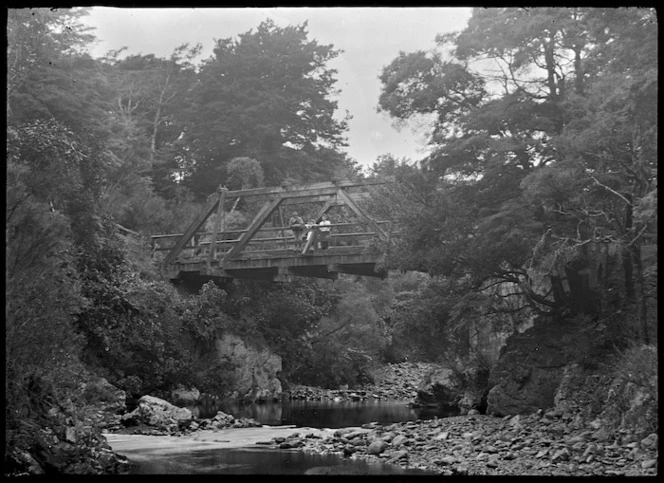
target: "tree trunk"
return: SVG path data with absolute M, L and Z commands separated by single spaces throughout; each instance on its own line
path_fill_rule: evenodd
M 581 53 L 581 47 L 576 45 L 574 47 L 574 59 L 575 81 L 575 90 L 577 95 L 583 96 L 584 92 L 584 80 L 583 78 L 584 74 L 582 66 Z
M 638 318 L 641 332 L 641 338 L 644 344 L 649 344 L 650 340 L 648 327 L 647 312 L 647 303 L 645 289 L 645 279 L 643 270 L 643 266 L 639 242 L 635 242 L 630 249 L 631 256 L 633 261 L 633 265 L 635 270 L 634 276 L 635 300 L 636 298 Z
M 157 147 L 157 138 L 159 129 L 159 125 L 161 117 L 162 108 L 164 101 L 165 94 L 169 84 L 171 73 L 171 66 L 169 65 L 163 87 L 160 92 L 157 108 L 153 122 L 153 126 L 151 138 L 151 144 L 150 155 L 151 167 L 154 167 L 154 160 Z
M 547 83 L 549 90 L 549 99 L 554 102 L 558 100 L 558 91 L 555 76 L 554 40 L 553 37 L 555 33 L 551 33 L 551 38 L 543 40 L 544 55 L 547 73 Z
M 636 301 L 635 292 L 633 266 L 633 259 L 629 248 L 622 248 L 622 260 L 624 275 L 624 280 L 627 302 L 632 303 Z M 630 193 L 625 196 L 629 203 L 626 206 L 624 229 L 625 235 L 629 235 L 633 229 L 632 200 Z

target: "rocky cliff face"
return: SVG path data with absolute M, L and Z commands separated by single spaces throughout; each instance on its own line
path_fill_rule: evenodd
M 647 346 L 634 348 L 630 353 L 617 353 L 615 343 L 620 341 L 601 324 L 594 324 L 583 318 L 564 321 L 538 320 L 533 327 L 524 332 L 511 337 L 501 352 L 501 357 L 490 373 L 487 413 L 499 416 L 525 414 L 554 407 L 563 411 L 582 412 L 584 417 L 598 414 L 612 399 L 612 394 L 616 395 L 616 401 L 631 401 L 620 407 L 619 412 L 640 412 L 631 408 L 631 402 L 645 397 L 639 387 L 653 388 L 656 384 L 638 372 L 655 365 L 653 356 Z M 616 366 L 616 357 L 626 357 L 631 366 L 622 369 Z
M 227 334 L 215 342 L 216 356 L 222 360 L 226 359 L 236 367 L 234 374 L 235 388 L 232 397 L 244 403 L 263 402 L 279 399 L 283 390 L 278 376 L 282 369 L 282 361 L 280 357 L 266 348 L 253 344 L 248 343 L 233 334 Z
M 487 414 L 501 416 L 532 413 L 540 409 L 547 409 L 554 406 L 554 396 L 560 384 L 565 366 L 570 362 L 570 348 L 575 347 L 580 343 L 578 330 L 569 322 L 557 323 L 539 320 L 530 329 L 512 336 L 503 349 L 499 360 L 490 372 L 489 383 L 490 388 L 487 398 Z
M 125 392 L 116 388 L 105 379 L 81 369 L 81 375 L 87 379 L 77 386 L 67 387 L 68 395 L 36 418 L 25 418 L 17 428 L 6 429 L 5 476 L 17 476 L 66 474 L 87 475 L 122 474 L 129 472 L 129 462 L 125 457 L 115 454 L 102 433 L 107 427 L 111 427 L 119 423 L 121 413 L 125 411 Z M 54 401 L 52 393 L 46 392 L 49 401 Z

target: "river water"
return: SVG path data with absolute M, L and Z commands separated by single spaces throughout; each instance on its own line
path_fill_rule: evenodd
M 130 457 L 132 465 L 132 474 L 228 474 L 232 475 L 245 474 L 279 475 L 296 474 L 338 474 L 351 475 L 424 474 L 428 472 L 415 470 L 405 470 L 398 466 L 381 463 L 370 463 L 365 461 L 346 458 L 336 455 L 323 455 L 295 450 L 279 450 L 256 447 L 252 448 L 205 450 L 175 454 L 142 456 Z
M 134 450 L 126 454 L 132 464 L 132 474 L 373 474 L 381 475 L 394 474 L 427 474 L 423 471 L 407 470 L 395 465 L 372 463 L 343 457 L 339 455 L 322 455 L 296 450 L 277 450 L 256 445 L 252 447 L 225 449 L 198 449 L 194 451 L 183 448 L 182 452 L 150 450 L 140 451 Z M 383 401 L 336 402 L 332 401 L 288 401 L 241 407 L 237 406 L 204 406 L 191 408 L 196 416 L 202 418 L 213 417 L 219 409 L 238 418 L 243 417 L 252 418 L 265 425 L 275 427 L 290 425 L 301 427 L 334 429 L 343 427 L 358 426 L 370 422 L 387 423 L 455 415 L 429 409 L 412 408 L 403 401 Z
M 378 400 L 354 401 L 335 401 L 331 400 L 315 401 L 305 401 L 295 400 L 246 406 L 232 405 L 219 406 L 211 405 L 194 407 L 190 408 L 196 417 L 203 418 L 212 418 L 220 410 L 237 418 L 243 417 L 250 418 L 267 425 L 294 425 L 303 427 L 322 428 L 340 428 L 354 426 L 360 426 L 365 423 L 376 422 L 383 424 L 420 419 L 431 419 L 457 415 L 459 413 L 427 408 L 413 408 L 403 401 Z

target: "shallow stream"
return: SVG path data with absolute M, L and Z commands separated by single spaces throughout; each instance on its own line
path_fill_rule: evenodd
M 183 438 L 180 452 L 177 445 L 166 448 L 152 447 L 129 447 L 118 441 L 110 445 L 118 452 L 127 456 L 132 464 L 132 474 L 383 474 L 427 474 L 423 471 L 407 470 L 395 465 L 372 463 L 343 457 L 339 455 L 323 455 L 297 450 L 276 450 L 249 443 L 240 448 L 219 448 L 209 449 L 204 446 L 187 444 Z M 416 409 L 401 401 L 360 401 L 356 402 L 334 401 L 289 401 L 281 403 L 272 403 L 242 407 L 234 406 L 221 407 L 211 406 L 191 408 L 198 418 L 213 417 L 219 409 L 238 418 L 243 417 L 252 418 L 275 429 L 284 426 L 294 433 L 298 427 L 337 429 L 343 427 L 358 426 L 370 422 L 388 423 L 454 415 L 429 409 Z M 260 428 L 247 428 L 247 430 L 260 430 Z M 223 430 L 217 434 L 224 438 Z

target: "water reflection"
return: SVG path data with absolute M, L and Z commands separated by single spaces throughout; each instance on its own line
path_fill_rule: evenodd
M 237 418 L 241 417 L 252 418 L 263 424 L 272 425 L 292 425 L 319 428 L 338 428 L 352 426 L 358 426 L 370 422 L 377 422 L 383 424 L 420 419 L 431 419 L 435 417 L 445 417 L 457 414 L 448 411 L 426 408 L 412 408 L 402 401 L 373 400 L 352 402 L 348 401 L 335 402 L 331 400 L 325 401 L 285 401 L 281 403 L 269 403 L 246 406 L 232 405 L 217 406 L 212 404 L 190 408 L 197 417 L 207 418 L 212 417 L 220 410 L 233 415 Z
M 354 474 L 358 475 L 377 474 L 429 474 L 423 470 L 404 469 L 399 466 L 381 463 L 369 463 L 365 461 L 345 458 L 338 455 L 324 455 L 298 451 L 283 451 L 260 448 L 250 449 L 215 450 L 163 455 L 152 455 L 148 458 L 138 456 L 132 457 L 132 474 L 330 474 Z

